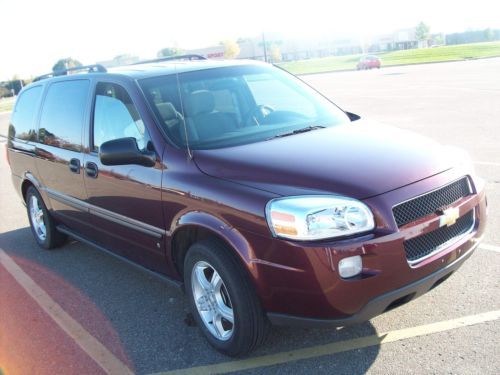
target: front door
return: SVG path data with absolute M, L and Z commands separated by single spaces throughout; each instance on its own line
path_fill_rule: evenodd
M 97 243 L 148 268 L 164 273 L 164 247 L 165 233 L 161 205 L 161 188 L 162 166 L 159 158 L 154 168 L 135 165 L 106 166 L 101 163 L 98 155 L 100 145 L 107 141 L 127 137 L 135 138 L 139 149 L 153 149 L 146 125 L 124 86 L 114 82 L 98 82 L 95 87 L 94 103 L 89 130 L 89 148 L 84 157 L 84 177 L 91 217 L 96 233 L 95 239 Z M 163 150 L 155 150 L 158 156 Z

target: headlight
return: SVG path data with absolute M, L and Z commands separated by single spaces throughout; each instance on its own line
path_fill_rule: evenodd
M 369 231 L 375 228 L 374 218 L 369 208 L 363 203 L 355 199 L 333 196 L 299 196 L 274 199 L 267 204 L 266 215 L 270 229 L 275 236 L 285 238 L 300 240 L 314 240 L 346 236 Z

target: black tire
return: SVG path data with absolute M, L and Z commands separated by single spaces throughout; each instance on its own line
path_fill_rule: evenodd
M 217 240 L 209 239 L 194 243 L 188 250 L 184 263 L 184 274 L 185 288 L 193 316 L 209 343 L 216 349 L 224 354 L 231 356 L 241 356 L 250 352 L 262 344 L 267 336 L 270 324 L 265 316 L 258 298 L 246 272 L 236 258 L 226 246 Z M 229 295 L 229 302 L 233 311 L 234 321 L 230 338 L 224 341 L 216 337 L 209 330 L 202 319 L 195 302 L 192 279 L 192 275 L 195 265 L 206 263 L 214 268 L 221 278 L 226 291 Z
M 60 246 L 65 242 L 67 237 L 56 229 L 56 225 L 54 220 L 47 209 L 45 204 L 41 196 L 35 187 L 32 186 L 28 188 L 26 195 L 26 207 L 32 233 L 38 245 L 43 248 L 48 250 Z M 36 226 L 33 221 L 31 210 L 34 203 L 32 198 L 35 197 L 38 208 L 43 214 L 42 220 L 45 227 L 45 236 L 43 236 L 37 232 Z

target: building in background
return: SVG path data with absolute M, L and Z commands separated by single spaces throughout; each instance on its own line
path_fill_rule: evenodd
M 286 34 L 278 33 L 268 33 L 252 38 L 242 38 L 237 41 L 241 51 L 236 58 L 243 59 L 265 60 L 269 62 L 292 61 L 335 56 L 375 53 L 431 47 L 450 44 L 491 41 L 500 39 L 500 30 L 487 29 L 482 31 L 470 31 L 447 35 L 436 33 L 430 35 L 429 40 L 419 41 L 416 36 L 416 27 L 399 29 L 389 33 L 375 35 L 363 38 L 355 37 L 351 35 L 330 35 L 318 37 L 302 38 L 289 38 Z M 196 49 L 185 50 L 184 54 L 197 54 L 212 59 L 224 59 L 225 50 L 222 44 Z M 139 61 L 139 57 L 128 55 L 120 55 L 111 60 L 98 62 L 107 67 L 131 64 Z
M 417 41 L 416 35 L 415 28 L 406 28 L 397 30 L 391 33 L 378 35 L 373 38 L 368 48 L 368 52 L 384 52 L 398 50 L 403 50 L 419 48 L 426 47 Z
M 265 34 L 265 43 L 262 37 L 245 39 L 238 42 L 240 48 L 240 52 L 237 58 L 246 59 L 265 60 L 273 62 L 298 60 L 339 55 L 361 53 L 362 51 L 359 41 L 348 37 L 336 40 L 326 38 L 294 39 L 288 39 L 283 35 L 275 33 Z M 186 54 L 198 54 L 208 58 L 217 59 L 224 59 L 224 47 L 221 45 L 204 48 L 186 50 Z M 264 50 L 264 42 L 266 47 Z
M 267 54 L 267 61 L 275 62 L 280 61 L 291 61 L 325 57 L 398 50 L 418 48 L 420 43 L 416 38 L 415 28 L 399 29 L 391 33 L 375 36 L 369 39 L 361 39 L 348 35 L 325 36 L 318 38 L 300 38 L 291 39 L 280 33 L 267 33 L 263 36 L 238 40 L 240 51 L 238 58 L 264 60 Z M 186 53 L 198 54 L 211 59 L 224 59 L 224 49 L 222 45 L 203 48 L 187 50 Z M 264 42 L 266 47 L 264 52 Z

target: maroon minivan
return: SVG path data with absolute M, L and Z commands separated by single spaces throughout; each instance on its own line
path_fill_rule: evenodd
M 125 259 L 175 282 L 185 289 L 196 321 L 211 345 L 229 355 L 243 355 L 262 343 L 271 324 L 331 327 L 361 322 L 417 298 L 444 281 L 460 267 L 478 245 L 485 228 L 487 204 L 483 180 L 476 176 L 468 154 L 408 131 L 369 122 L 340 108 L 292 75 L 264 63 L 244 61 L 212 61 L 190 57 L 177 61 L 155 61 L 107 70 L 99 65 L 80 68 L 86 75 L 65 71 L 43 76 L 22 90 L 9 125 L 8 156 L 14 184 L 25 202 L 34 238 L 46 250 L 63 244 L 67 235 Z

